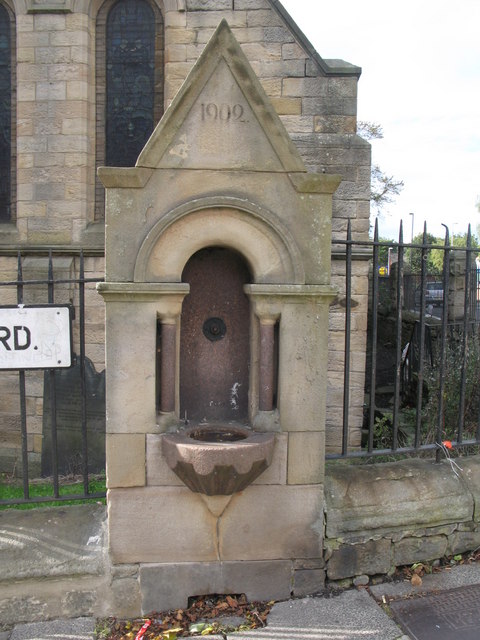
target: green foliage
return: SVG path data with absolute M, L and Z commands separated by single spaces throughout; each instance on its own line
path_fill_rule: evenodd
M 429 248 L 426 252 L 426 264 L 427 274 L 432 275 L 442 275 L 445 252 L 442 248 Z M 406 251 L 406 261 L 411 267 L 413 274 L 419 275 L 421 271 L 422 250 L 418 248 L 408 248 Z M 456 247 L 464 249 L 467 245 L 467 233 L 458 234 L 450 238 L 450 245 Z M 426 237 L 426 244 L 438 247 L 443 247 L 446 239 L 437 237 L 427 232 Z M 478 238 L 474 235 L 471 236 L 471 247 L 476 250 L 480 250 L 480 244 Z M 419 245 L 423 243 L 423 233 L 420 233 L 413 237 L 413 244 Z
M 443 260 L 443 253 L 441 250 L 431 249 L 426 250 L 426 266 L 428 274 L 438 274 L 442 272 Z M 421 274 L 422 253 L 421 249 L 408 248 L 406 252 L 406 260 L 410 265 L 413 274 Z M 431 234 L 427 233 L 426 236 L 426 243 L 430 245 L 440 245 L 443 243 L 440 240 Z M 423 244 L 423 233 L 420 233 L 414 236 L 412 244 Z M 436 251 L 441 255 L 441 264 L 439 269 L 436 261 L 432 257 L 432 253 L 434 256 Z
M 111 624 L 109 619 L 97 619 L 95 629 L 95 640 L 107 640 L 110 635 L 111 631 Z
M 374 449 L 389 449 L 393 447 L 393 414 L 390 412 L 386 412 L 380 417 L 376 417 L 374 427 L 374 436 L 373 441 L 374 445 Z M 397 446 L 402 447 L 406 445 L 408 441 L 408 433 L 405 427 L 406 425 L 404 420 L 405 416 L 401 413 L 397 436 Z
M 480 387 L 478 380 L 480 365 L 480 343 L 479 336 L 475 334 L 469 336 L 467 340 L 465 358 L 465 367 L 462 366 L 463 351 L 459 332 L 448 340 L 445 356 L 445 363 L 443 401 L 442 439 L 453 440 L 457 439 L 457 434 L 460 406 L 460 398 L 462 374 L 465 371 L 464 437 L 467 439 L 475 437 L 478 420 L 480 401 Z M 440 370 L 438 363 L 436 367 L 427 369 L 425 380 L 428 388 L 428 398 L 424 413 L 425 430 L 429 435 L 427 440 L 434 441 L 439 414 Z
M 442 273 L 445 253 L 445 251 L 438 249 L 432 249 L 431 254 L 431 263 L 436 271 L 433 273 Z M 450 245 L 462 249 L 466 248 L 467 244 L 467 232 L 462 234 L 457 234 L 450 238 Z M 476 236 L 472 234 L 471 241 L 471 245 L 472 249 L 480 250 L 480 245 Z M 437 238 L 436 245 L 444 245 L 444 239 Z
M 26 503 L 15 505 L 4 505 L 0 504 L 0 510 L 4 509 L 13 508 L 25 510 L 42 507 L 56 506 L 60 506 L 98 502 L 98 499 L 88 499 L 56 501 L 53 498 L 54 494 L 52 482 L 31 482 L 29 485 L 29 493 L 31 498 L 40 497 L 52 497 L 52 501 L 39 502 L 35 503 Z M 4 476 L 0 485 L 0 501 L 13 500 L 23 499 L 23 485 L 21 480 L 12 480 Z M 58 493 L 62 496 L 83 494 L 83 482 L 77 482 L 61 485 Z M 106 491 L 106 483 L 105 478 L 96 478 L 89 481 L 89 493 L 102 493 Z

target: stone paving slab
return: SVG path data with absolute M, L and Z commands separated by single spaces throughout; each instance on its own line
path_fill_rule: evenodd
M 401 640 L 407 638 L 399 628 L 365 591 L 349 590 L 338 596 L 327 598 L 307 598 L 279 603 L 274 606 L 268 618 L 268 624 L 266 628 L 226 635 L 229 640 L 378 640 Z
M 444 569 L 438 573 L 423 576 L 421 586 L 413 587 L 409 581 L 384 583 L 369 587 L 371 592 L 379 601 L 384 596 L 391 598 L 399 598 L 407 596 L 414 596 L 433 591 L 453 589 L 458 587 L 471 585 L 480 584 L 480 563 L 454 566 L 450 569 Z
M 11 633 L 9 640 L 91 640 L 94 638 L 95 622 L 95 618 L 78 618 L 67 620 L 58 620 L 43 622 L 30 623 L 16 626 Z
M 73 575 L 98 574 L 103 571 L 104 547 L 104 523 L 106 516 L 106 506 L 94 504 L 20 511 L 11 509 L 0 512 L 0 581 L 17 580 L 39 577 Z

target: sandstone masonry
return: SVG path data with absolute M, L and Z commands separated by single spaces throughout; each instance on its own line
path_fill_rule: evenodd
M 63 259 L 70 255 L 70 273 L 78 273 L 77 253 L 83 249 L 87 274 L 103 273 L 104 222 L 96 216 L 96 140 L 103 127 L 97 108 L 98 46 L 97 17 L 104 4 L 99 0 L 0 0 L 15 19 L 15 96 L 15 215 L 11 222 L 0 225 L 0 273 L 3 280 L 15 279 L 17 250 L 22 250 L 30 274 L 40 277 L 45 273 L 45 251 L 50 248 Z M 370 146 L 356 135 L 356 100 L 360 68 L 343 61 L 322 59 L 277 0 L 157 0 L 164 19 L 164 108 L 168 107 L 221 20 L 226 20 L 309 170 L 321 173 L 342 175 L 342 183 L 333 197 L 332 235 L 343 237 L 349 219 L 354 240 L 368 237 L 369 215 Z M 329 333 L 327 449 L 338 450 L 342 402 L 339 391 L 343 353 L 344 329 L 343 286 L 344 262 L 341 249 L 335 253 L 332 265 L 333 282 L 340 288 L 337 304 L 332 307 Z M 366 320 L 366 263 L 354 261 L 353 297 L 358 303 L 353 310 L 351 411 L 352 437 L 357 445 L 361 428 Z M 87 354 L 99 368 L 103 368 L 103 302 L 92 289 L 88 294 Z M 16 400 L 12 397 L 11 374 L 2 374 L 1 384 L 7 387 L 0 409 L 10 432 L 15 422 Z M 38 421 L 43 411 L 35 391 L 29 392 L 30 444 L 32 453 L 38 449 Z M 2 304 L 15 302 L 14 289 L 1 289 Z M 15 458 L 15 436 L 1 439 Z

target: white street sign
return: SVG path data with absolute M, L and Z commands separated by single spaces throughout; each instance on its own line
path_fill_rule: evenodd
M 15 307 L 0 307 L 0 369 L 36 369 L 69 368 L 72 363 L 72 348 L 70 307 L 63 305 L 33 306 L 19 305 Z

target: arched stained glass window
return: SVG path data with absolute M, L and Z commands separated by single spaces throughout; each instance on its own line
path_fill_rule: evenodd
M 0 222 L 5 222 L 10 221 L 11 217 L 11 88 L 12 84 L 11 79 L 11 57 L 10 18 L 5 8 L 0 3 Z
M 105 0 L 97 16 L 97 39 L 96 52 L 97 60 L 96 79 L 97 123 L 96 166 L 134 166 L 138 156 L 163 113 L 164 59 L 164 31 L 163 18 L 157 0 Z M 103 218 L 104 200 L 104 190 L 97 177 L 96 192 L 95 219 Z
M 139 154 L 153 129 L 154 123 L 155 22 L 152 8 L 143 0 L 119 0 L 110 11 L 107 22 L 106 97 L 106 164 L 110 166 L 133 166 Z

